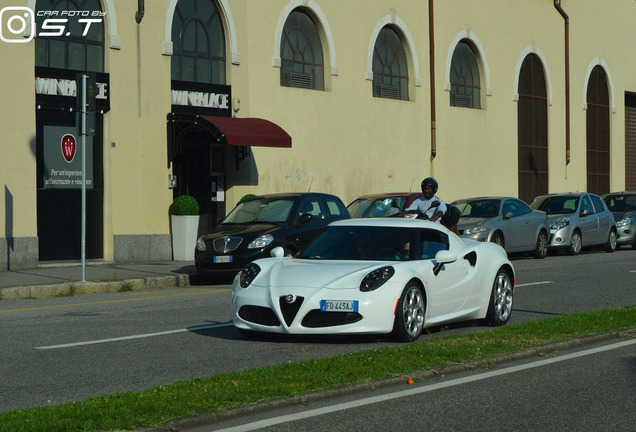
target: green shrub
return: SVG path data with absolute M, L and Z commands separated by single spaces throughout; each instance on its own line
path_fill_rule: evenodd
M 199 215 L 199 205 L 196 199 L 189 195 L 181 195 L 176 198 L 173 202 L 170 208 L 171 215 Z

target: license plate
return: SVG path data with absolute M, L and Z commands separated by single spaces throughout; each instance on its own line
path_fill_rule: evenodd
M 213 258 L 213 262 L 216 263 L 227 263 L 232 262 L 232 256 L 214 256 Z
M 358 312 L 358 306 L 359 302 L 351 300 L 350 301 L 344 300 L 321 300 L 320 304 L 322 312 Z

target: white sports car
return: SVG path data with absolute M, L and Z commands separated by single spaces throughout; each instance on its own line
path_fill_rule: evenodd
M 481 319 L 491 325 L 504 325 L 511 316 L 514 286 L 514 270 L 503 248 L 495 244 L 464 240 L 439 224 L 427 220 L 388 219 L 351 219 L 332 223 L 295 257 L 284 257 L 282 248 L 273 249 L 271 258 L 259 259 L 247 265 L 234 279 L 232 289 L 233 323 L 238 330 L 247 335 L 260 332 L 309 335 L 322 334 L 390 333 L 394 340 L 409 342 L 417 339 L 425 327 L 459 321 Z

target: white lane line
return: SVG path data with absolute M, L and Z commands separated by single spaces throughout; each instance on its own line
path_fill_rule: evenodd
M 395 399 L 424 393 L 467 383 L 474 382 L 538 367 L 569 360 L 610 350 L 622 348 L 636 343 L 635 339 L 614 344 L 547 359 L 540 360 L 527 364 L 510 367 L 500 370 L 481 373 L 476 375 L 447 381 L 426 386 L 358 400 L 292 414 L 262 420 L 229 428 L 217 430 L 217 432 L 245 432 L 273 426 L 284 423 L 355 408 L 363 406 Z
M 549 284 L 555 283 L 552 281 L 543 281 L 539 282 L 530 283 L 522 284 L 516 284 L 514 288 L 521 287 L 536 285 Z
M 127 336 L 123 337 L 105 339 L 81 342 L 48 346 L 36 347 L 36 349 L 43 350 L 65 348 L 96 344 L 115 342 L 136 339 L 160 336 L 184 332 L 188 332 L 232 326 L 232 323 L 227 323 L 225 324 L 220 324 L 203 326 L 193 327 L 168 331 L 144 334 Z

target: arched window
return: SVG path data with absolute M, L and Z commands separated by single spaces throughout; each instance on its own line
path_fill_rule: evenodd
M 477 58 L 472 47 L 466 40 L 462 40 L 457 45 L 454 51 L 451 63 L 450 76 L 451 89 L 450 96 L 450 100 L 451 106 L 474 108 L 478 109 L 481 107 L 480 102 L 480 76 Z
M 176 6 L 172 24 L 172 33 L 173 49 L 171 74 L 172 80 L 226 85 L 226 59 L 225 36 L 221 15 L 215 2 L 211 0 L 180 0 Z
M 69 16 L 64 35 L 58 36 L 41 36 L 35 38 L 35 66 L 93 72 L 104 72 L 104 26 L 103 17 L 101 22 L 79 22 L 79 19 L 100 19 L 95 17 Z M 93 12 L 102 10 L 99 0 L 38 0 L 36 4 L 36 11 L 88 11 Z M 43 22 L 46 18 L 56 18 L 52 16 L 39 16 L 36 12 L 36 28 L 41 29 Z M 88 27 L 87 35 L 83 35 Z M 54 32 L 57 30 L 46 30 Z
M 281 86 L 320 90 L 324 90 L 324 70 L 323 51 L 320 36 L 319 27 L 309 14 L 298 8 L 290 13 L 284 25 L 281 42 L 281 70 L 280 80 Z
M 385 26 L 380 31 L 375 43 L 372 68 L 373 72 L 373 96 L 378 97 L 404 100 L 408 100 L 408 67 L 402 39 L 399 35 L 396 30 L 389 26 Z
M 587 92 L 587 112 L 586 116 L 587 130 L 587 191 L 600 195 L 610 192 L 610 113 L 609 94 L 605 70 L 600 66 L 595 66 L 589 78 Z
M 518 91 L 519 95 L 518 106 L 518 191 L 520 199 L 529 202 L 535 197 L 548 192 L 548 156 L 547 111 L 547 87 L 542 62 L 536 54 L 529 54 L 523 61 L 519 76 Z

